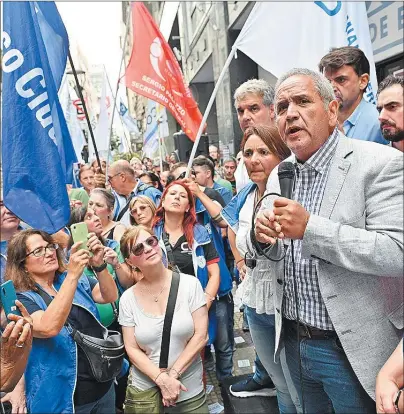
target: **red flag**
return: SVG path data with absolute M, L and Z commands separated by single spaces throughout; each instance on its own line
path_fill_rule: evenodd
M 132 15 L 134 39 L 131 57 L 125 75 L 126 86 L 133 91 L 165 106 L 173 115 L 189 138 L 194 142 L 201 122 L 202 116 L 194 99 L 189 89 L 185 84 L 179 65 L 170 47 L 163 37 L 144 4 L 136 1 L 132 7 Z

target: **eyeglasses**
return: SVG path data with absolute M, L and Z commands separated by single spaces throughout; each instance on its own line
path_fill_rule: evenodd
M 133 255 L 138 257 L 142 255 L 144 252 L 145 245 L 146 246 L 154 248 L 158 245 L 158 240 L 156 236 L 151 236 L 148 238 L 143 242 L 139 243 L 134 246 L 133 247 L 131 251 Z
M 55 243 L 51 243 L 46 246 L 42 247 L 39 247 L 35 249 L 26 255 L 25 258 L 26 258 L 31 255 L 35 256 L 36 257 L 43 257 L 46 255 L 46 251 L 49 250 L 49 252 L 54 253 L 59 247 L 59 245 Z
M 110 177 L 109 176 L 107 180 L 110 184 L 112 180 L 112 179 L 118 175 L 122 174 L 120 173 L 118 173 Z
M 179 175 L 176 179 L 176 180 L 180 180 L 185 178 L 186 174 L 186 171 L 185 171 Z M 196 174 L 195 170 L 191 169 L 190 172 L 190 174 L 195 176 Z

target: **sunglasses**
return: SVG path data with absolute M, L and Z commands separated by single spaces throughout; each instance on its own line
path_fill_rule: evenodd
M 185 178 L 186 174 L 186 171 L 185 171 L 179 175 L 176 179 L 176 180 L 180 180 Z M 190 171 L 190 175 L 196 175 L 195 170 L 191 169 Z
M 138 257 L 142 255 L 144 252 L 145 246 L 151 247 L 153 248 L 157 246 L 158 244 L 158 238 L 155 236 L 151 236 L 148 238 L 143 242 L 139 243 L 134 246 L 133 247 L 131 251 L 133 255 Z

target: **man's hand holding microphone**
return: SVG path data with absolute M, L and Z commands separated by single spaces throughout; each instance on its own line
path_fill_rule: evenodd
M 258 242 L 268 244 L 274 245 L 278 239 L 303 239 L 307 224 L 311 215 L 302 205 L 295 201 L 291 200 L 295 176 L 295 165 L 291 162 L 282 162 L 278 168 L 278 176 L 281 193 L 281 197 L 275 200 L 273 204 L 273 210 L 264 210 L 257 215 L 255 226 L 255 235 Z
M 295 201 L 282 197 L 275 200 L 273 204 L 274 206 L 273 210 L 265 210 L 257 215 L 255 231 L 257 241 L 268 244 L 275 244 L 278 238 L 283 239 L 287 238 L 294 239 L 303 239 L 307 224 L 311 214 L 300 204 Z

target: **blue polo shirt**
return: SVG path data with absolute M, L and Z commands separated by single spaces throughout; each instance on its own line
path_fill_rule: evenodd
M 367 141 L 377 142 L 378 143 L 387 145 L 389 143 L 382 135 L 379 122 L 378 120 L 379 114 L 374 104 L 367 102 L 363 97 L 360 103 L 348 119 L 344 122 L 343 127 L 344 132 L 347 137 Z

